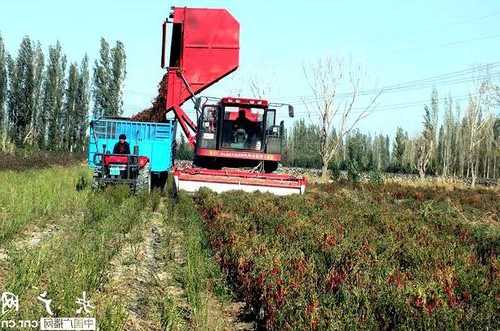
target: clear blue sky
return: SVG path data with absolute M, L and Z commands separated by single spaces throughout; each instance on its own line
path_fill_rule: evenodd
M 57 0 L 2 0 L 0 4 L 0 30 L 10 53 L 16 54 L 19 43 L 24 35 L 40 41 L 45 49 L 59 39 L 70 61 L 80 61 L 86 52 L 93 61 L 98 52 L 99 39 L 102 35 L 110 41 L 121 40 L 125 43 L 128 59 L 125 93 L 125 112 L 129 115 L 147 107 L 156 94 L 157 85 L 163 73 L 159 66 L 161 23 L 168 14 L 170 6 L 213 7 L 227 8 L 241 23 L 241 57 L 239 71 L 206 91 L 206 95 L 223 96 L 238 92 L 249 95 L 248 80 L 253 77 L 262 84 L 270 87 L 269 99 L 273 101 L 294 102 L 298 117 L 304 116 L 306 110 L 299 97 L 312 95 L 302 73 L 302 65 L 325 56 L 348 56 L 365 67 L 369 77 L 363 88 L 380 87 L 469 68 L 473 65 L 500 61 L 500 0 L 436 0 L 406 1 L 397 0 L 361 1 L 265 1 L 261 0 L 245 1 L 202 0 L 198 1 L 130 0 L 93 0 L 79 1 Z M 431 87 L 421 89 L 382 95 L 379 101 L 379 111 L 374 113 L 360 125 L 361 129 L 376 133 L 380 132 L 392 134 L 398 125 L 415 134 L 420 127 L 423 107 L 419 102 L 429 99 Z M 440 95 L 465 96 L 471 88 L 470 82 L 438 87 Z M 417 105 L 392 110 L 391 105 L 413 102 Z

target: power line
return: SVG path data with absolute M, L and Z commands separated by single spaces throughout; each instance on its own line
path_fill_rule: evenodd
M 386 105 L 382 107 L 377 107 L 369 113 L 380 112 L 398 110 L 404 109 L 416 106 L 422 106 L 430 100 L 426 99 L 427 100 L 421 100 L 401 103 L 393 104 Z M 471 96 L 478 95 L 476 94 L 468 94 L 452 98 L 453 101 L 462 101 L 467 99 Z M 319 114 L 311 114 L 311 112 L 305 111 L 296 112 L 297 115 L 308 115 L 312 117 L 319 117 Z M 352 114 L 360 114 L 364 112 L 364 108 L 354 108 Z M 441 102 L 449 99 L 448 97 L 437 98 Z M 338 117 L 343 114 L 337 114 Z
M 364 96 L 377 94 L 381 91 L 384 93 L 393 93 L 402 92 L 427 88 L 436 85 L 440 85 L 444 86 L 472 82 L 478 79 L 484 79 L 489 77 L 494 78 L 500 75 L 500 72 L 495 72 L 479 77 L 470 77 L 474 72 L 483 71 L 494 69 L 500 66 L 500 61 L 476 66 L 471 68 L 443 74 L 432 76 L 426 78 L 404 82 L 386 86 L 378 89 L 374 88 L 359 91 L 359 96 Z M 322 100 L 323 98 L 310 95 L 308 96 L 297 96 L 287 99 L 287 103 L 295 103 L 299 102 L 306 103 L 310 103 Z M 352 92 L 342 92 L 336 94 L 336 97 L 348 97 L 352 96 Z
M 496 71 L 492 73 L 477 77 L 470 77 L 474 72 L 483 71 L 494 69 L 500 66 L 500 61 L 497 61 L 472 67 L 470 68 L 432 76 L 426 78 L 418 79 L 386 86 L 379 89 L 373 89 L 361 90 L 358 95 L 363 96 L 373 95 L 382 91 L 384 94 L 410 91 L 431 87 L 437 84 L 444 86 L 472 82 L 478 79 L 493 78 L 500 77 L 500 72 Z M 403 109 L 424 104 L 428 99 L 424 100 L 387 105 L 378 108 L 372 112 Z M 286 102 L 291 104 L 300 102 L 306 104 L 316 103 L 324 98 L 317 98 L 313 96 L 296 96 L 294 100 L 289 100 Z M 336 94 L 336 97 L 345 98 L 352 96 L 352 92 L 343 92 Z M 127 108 L 131 106 L 141 110 L 146 108 L 138 105 L 127 104 Z M 146 95 L 146 93 L 132 90 L 126 90 L 129 92 Z M 467 96 L 455 97 L 454 100 L 459 100 L 468 98 L 468 94 Z M 309 115 L 309 112 L 296 112 L 297 115 Z M 354 108 L 356 109 L 363 110 L 363 108 Z
M 469 77 L 476 72 L 494 69 L 500 66 L 500 61 L 488 63 L 474 66 L 470 68 L 432 76 L 425 78 L 413 80 L 385 86 L 381 88 L 377 88 L 367 89 L 359 91 L 359 96 L 364 96 L 376 94 L 383 90 L 383 94 L 402 92 L 413 90 L 417 90 L 430 87 L 435 84 L 444 85 L 451 85 L 471 82 L 479 78 L 488 78 L 487 74 L 481 77 Z M 281 97 L 275 98 L 281 100 L 287 100 L 286 103 L 309 102 L 323 99 L 310 95 L 305 95 L 301 96 L 295 96 Z M 126 89 L 127 93 L 150 97 L 155 94 L 131 89 Z M 342 92 L 335 95 L 338 97 L 348 97 L 352 95 L 352 92 Z M 491 75 L 498 76 L 500 72 L 493 72 Z

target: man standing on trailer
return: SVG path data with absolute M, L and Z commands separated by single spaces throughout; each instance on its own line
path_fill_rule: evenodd
M 120 134 L 119 138 L 119 142 L 116 143 L 113 150 L 113 154 L 130 154 L 130 148 L 128 142 L 126 142 L 126 135 L 124 134 Z

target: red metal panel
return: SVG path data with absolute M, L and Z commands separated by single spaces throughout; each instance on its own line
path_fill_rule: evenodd
M 189 168 L 179 168 L 175 167 L 173 173 L 173 174 L 182 180 L 186 180 L 199 181 L 209 183 L 243 183 L 248 185 L 252 185 L 276 187 L 301 187 L 306 185 L 306 179 L 303 177 L 295 177 L 284 174 L 270 174 L 255 172 L 244 171 L 229 169 L 216 170 L 210 169 L 187 167 Z
M 109 166 L 111 164 L 127 164 L 128 162 L 128 156 L 124 155 L 105 155 L 103 159 L 104 164 L 105 166 Z
M 109 166 L 112 164 L 128 164 L 128 162 L 129 156 L 125 155 L 113 155 L 109 154 L 111 155 L 104 155 L 103 160 L 103 162 L 105 166 Z M 141 169 L 149 162 L 149 158 L 145 156 L 139 156 L 138 159 L 138 164 Z
M 239 112 L 233 111 L 235 112 L 226 112 L 225 114 L 225 118 L 226 120 L 235 121 L 239 118 L 240 111 L 242 111 L 245 118 L 250 121 L 253 122 L 258 122 L 259 118 L 258 114 L 252 113 L 250 109 L 243 108 L 239 108 Z
M 260 152 L 243 151 L 225 150 L 215 150 L 203 148 L 199 148 L 196 153 L 197 155 L 211 157 L 216 157 L 238 159 L 258 160 L 271 161 L 281 161 L 281 154 L 267 154 Z
M 221 99 L 221 104 L 228 106 L 233 106 L 248 105 L 255 108 L 267 108 L 269 104 L 270 103 L 266 100 L 262 99 L 253 99 L 237 97 L 225 97 Z
M 233 16 L 225 9 L 190 8 L 184 8 L 174 7 L 173 12 L 173 24 L 182 24 L 181 43 L 181 48 L 179 62 L 180 67 L 173 82 L 173 76 L 169 76 L 168 89 L 167 101 L 166 108 L 169 110 L 181 105 L 194 94 L 199 93 L 238 68 L 239 60 L 239 24 Z

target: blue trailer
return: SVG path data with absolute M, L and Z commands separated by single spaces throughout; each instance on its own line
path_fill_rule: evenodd
M 153 186 L 164 187 L 168 172 L 173 166 L 175 152 L 176 120 L 168 120 L 164 123 L 131 121 L 126 119 L 106 118 L 96 120 L 92 120 L 90 126 L 90 137 L 88 149 L 88 165 L 94 172 L 94 187 L 100 187 L 114 183 L 129 184 L 133 190 L 149 190 Z M 113 154 L 113 149 L 122 134 L 126 135 L 130 148 L 130 154 Z

